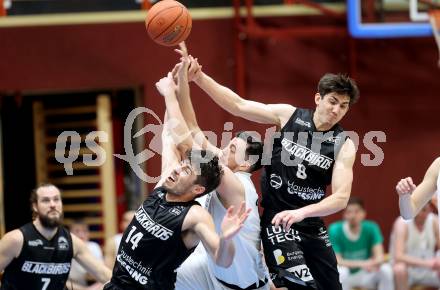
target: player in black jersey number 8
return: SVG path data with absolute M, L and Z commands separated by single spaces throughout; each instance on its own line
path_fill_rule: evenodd
M 314 101 L 316 106 L 313 110 L 297 108 L 289 104 L 265 104 L 241 98 L 231 90 L 219 84 L 203 72 L 196 60 L 191 60 L 191 79 L 201 88 L 219 105 L 231 114 L 260 123 L 274 125 L 280 130 L 275 138 L 271 150 L 270 163 L 265 165 L 262 177 L 262 184 L 264 213 L 261 219 L 261 230 L 266 262 L 275 286 L 290 289 L 322 289 L 328 290 L 341 289 L 335 255 L 328 240 L 328 234 L 321 217 L 335 213 L 345 208 L 350 196 L 353 174 L 352 168 L 355 160 L 355 146 L 338 123 L 345 115 L 359 97 L 358 89 L 354 81 L 344 75 L 326 74 L 320 79 Z M 325 197 L 326 187 L 331 184 L 332 194 Z M 306 284 L 298 283 L 298 277 Z

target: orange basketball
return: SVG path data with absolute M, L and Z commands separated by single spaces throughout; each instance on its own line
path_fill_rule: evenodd
M 192 26 L 192 19 L 186 7 L 177 1 L 171 0 L 164 0 L 157 3 L 148 11 L 146 19 L 146 28 L 149 35 L 153 40 L 159 44 L 166 46 L 174 46 L 183 41 L 189 36 Z

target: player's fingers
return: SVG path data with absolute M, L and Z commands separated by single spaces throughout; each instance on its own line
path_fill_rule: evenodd
M 184 56 L 184 54 L 182 50 L 178 49 L 174 49 L 175 52 L 182 56 Z
M 182 51 L 183 52 L 186 54 L 187 54 L 187 50 L 186 43 L 183 41 L 179 43 L 179 47 Z
M 244 200 L 240 205 L 238 212 L 238 215 L 243 215 L 241 214 L 245 213 L 246 209 L 246 204 Z
M 294 217 L 291 217 L 286 224 L 285 231 L 288 232 L 289 232 L 291 227 L 294 222 Z
M 249 216 L 249 213 L 247 212 L 245 213 L 241 216 L 240 216 L 239 220 L 239 224 L 244 224 L 244 223 Z

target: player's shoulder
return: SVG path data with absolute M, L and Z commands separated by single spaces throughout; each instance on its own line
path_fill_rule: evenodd
M 5 249 L 7 249 L 7 251 L 15 256 L 18 256 L 21 251 L 24 242 L 24 238 L 23 234 L 19 229 L 15 229 L 5 234 L 1 240 L 2 247 L 0 248 Z
M 280 103 L 276 104 L 269 104 L 270 109 L 277 117 L 279 122 L 278 126 L 280 127 L 279 129 L 283 128 L 287 123 L 295 112 L 297 108 L 289 104 L 283 104 Z
M 184 229 L 192 228 L 195 225 L 200 222 L 202 222 L 210 218 L 210 215 L 207 210 L 200 205 L 199 204 L 195 204 L 190 207 L 190 208 L 184 219 Z
M 5 234 L 2 240 L 13 243 L 23 243 L 24 239 L 24 237 L 22 231 L 18 229 L 15 229 Z
M 436 158 L 433 162 L 433 166 L 437 168 L 439 171 L 440 169 L 440 156 Z

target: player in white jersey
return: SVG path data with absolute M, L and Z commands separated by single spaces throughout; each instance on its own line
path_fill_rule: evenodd
M 254 185 L 251 179 L 251 172 L 261 168 L 261 158 L 263 151 L 263 144 L 255 135 L 249 132 L 239 132 L 222 151 L 206 140 L 197 122 L 189 95 L 188 76 L 191 77 L 191 68 L 189 64 L 191 59 L 187 54 L 186 49 L 182 44 L 180 52 L 183 58 L 181 63 L 176 67 L 175 72 L 179 85 L 179 102 L 181 110 L 189 128 L 200 146 L 218 154 L 223 164 L 224 175 L 220 185 L 216 190 L 198 200 L 208 211 L 212 215 L 216 228 L 220 228 L 222 218 L 230 205 L 239 205 L 242 201 L 246 201 L 246 207 L 252 210 L 240 233 L 234 239 L 237 254 L 231 266 L 227 268 L 219 268 L 208 256 L 205 249 L 199 246 L 195 251 L 181 266 L 177 271 L 176 290 L 202 289 L 206 290 L 229 289 L 269 289 L 268 280 L 268 272 L 262 260 L 260 233 L 260 222 L 258 210 L 258 196 Z
M 411 219 L 415 217 L 424 205 L 428 203 L 435 193 L 440 194 L 440 156 L 429 167 L 421 183 L 417 187 L 410 176 L 400 180 L 396 186 L 396 190 L 399 196 L 400 215 L 405 219 Z

